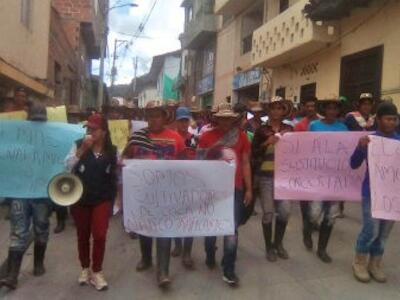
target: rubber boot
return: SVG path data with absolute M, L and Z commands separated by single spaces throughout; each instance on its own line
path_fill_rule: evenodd
M 57 225 L 55 229 L 54 228 L 54 233 L 57 234 L 63 232 L 65 229 L 65 224 L 68 212 L 66 207 L 57 207 L 56 210 Z
M 328 255 L 326 251 L 327 247 L 333 227 L 332 225 L 328 225 L 328 223 L 324 221 L 321 225 L 320 228 L 318 245 L 317 256 L 325 263 L 331 263 L 332 261 L 331 257 Z
M 312 236 L 313 226 L 311 222 L 310 223 L 309 212 L 309 203 L 306 201 L 301 201 L 300 204 L 302 216 L 303 224 L 303 243 L 307 250 L 312 251 L 313 247 L 313 243 Z
M 365 283 L 369 282 L 371 278 L 370 277 L 368 270 L 368 255 L 366 254 L 356 253 L 355 257 L 354 258 L 352 266 L 353 272 L 354 277 L 359 281 Z
M 174 239 L 175 245 L 175 246 L 172 252 L 171 251 L 171 256 L 174 257 L 178 257 L 182 255 L 182 238 L 176 238 Z
M 194 264 L 192 259 L 191 256 L 193 242 L 193 238 L 184 238 L 183 252 L 182 261 L 183 266 L 188 269 L 193 269 Z
M 36 276 L 42 276 L 44 273 L 45 275 L 44 261 L 47 244 L 34 243 L 34 266 L 33 275 Z
M 385 283 L 387 280 L 387 278 L 385 274 L 382 269 L 382 256 L 371 256 L 370 259 L 368 267 L 368 270 L 372 278 L 376 281 L 380 283 Z
M 216 265 L 216 261 L 215 257 L 217 248 L 216 245 L 216 237 L 210 236 L 212 237 L 207 237 L 205 238 L 205 242 L 206 262 L 205 263 L 209 269 L 214 269 Z
M 139 272 L 149 269 L 152 265 L 152 238 L 146 237 L 145 236 L 139 235 L 139 241 L 141 252 L 142 257 L 141 261 L 137 264 L 136 269 Z
M 1 280 L 7 277 L 9 272 L 9 263 L 8 258 L 4 260 L 0 267 L 0 280 Z
M 169 238 L 157 238 L 157 278 L 158 284 L 160 288 L 167 288 L 171 283 L 169 276 L 170 250 L 171 252 L 171 239 Z
M 262 223 L 263 232 L 265 244 L 266 252 L 266 257 L 268 261 L 273 262 L 277 261 L 277 257 L 275 249 L 272 243 L 272 223 L 267 223 L 269 224 Z
M 9 270 L 8 274 L 4 279 L 0 280 L 0 287 L 3 286 L 7 287 L 10 289 L 16 289 L 18 282 L 18 278 L 22 261 L 24 253 L 24 251 L 21 251 L 9 250 L 8 259 L 9 266 Z
M 283 238 L 286 230 L 287 224 L 287 222 L 278 220 L 276 221 L 275 234 L 275 247 L 277 254 L 278 257 L 282 259 L 287 259 L 290 257 L 289 256 L 286 250 L 284 249 L 283 244 Z

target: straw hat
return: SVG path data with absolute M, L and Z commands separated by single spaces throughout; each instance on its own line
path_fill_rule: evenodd
M 235 118 L 239 117 L 239 114 L 234 112 L 231 105 L 228 103 L 223 103 L 219 105 L 218 106 L 218 112 L 217 112 L 213 115 L 218 118 Z
M 269 110 L 271 106 L 279 103 L 279 104 L 283 105 L 284 109 L 285 109 L 284 118 L 289 117 L 293 110 L 293 104 L 291 101 L 283 99 L 283 98 L 279 96 L 275 96 L 271 98 L 270 102 L 267 103 L 267 106 Z

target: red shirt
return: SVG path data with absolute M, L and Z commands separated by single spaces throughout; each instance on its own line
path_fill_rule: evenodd
M 308 131 L 309 125 L 310 124 L 312 120 L 308 119 L 310 118 L 304 117 L 300 122 L 295 125 L 294 130 L 295 131 Z
M 218 155 L 213 158 L 218 159 L 233 160 L 236 167 L 235 182 L 235 187 L 239 189 L 243 189 L 243 182 L 242 159 L 242 155 L 250 153 L 251 146 L 246 134 L 241 130 L 239 132 L 239 137 L 236 143 L 233 147 L 222 147 L 217 146 L 215 150 L 219 151 Z M 213 147 L 224 135 L 221 131 L 217 129 L 213 129 L 213 130 L 206 132 L 200 137 L 199 146 L 200 149 L 212 149 Z
M 151 159 L 174 160 L 179 159 L 179 156 L 184 152 L 185 148 L 184 142 L 181 136 L 176 132 L 170 129 L 165 129 L 159 133 L 149 133 L 149 137 L 152 141 L 155 146 L 156 150 L 154 151 L 138 146 L 134 145 L 130 147 L 126 154 L 127 158 L 140 159 Z

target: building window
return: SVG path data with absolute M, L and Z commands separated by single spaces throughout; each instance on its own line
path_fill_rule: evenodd
M 32 1 L 34 0 L 21 0 L 21 22 L 26 28 L 30 29 L 31 27 L 32 9 Z
M 280 0 L 280 13 L 281 13 L 288 9 L 289 7 L 289 0 Z
M 281 98 L 285 99 L 286 89 L 285 87 L 281 87 L 281 88 L 276 89 L 275 95 L 278 96 L 283 97 Z
M 251 34 L 244 38 L 243 37 L 242 44 L 242 54 L 247 54 L 245 53 L 251 52 L 252 48 L 252 34 Z

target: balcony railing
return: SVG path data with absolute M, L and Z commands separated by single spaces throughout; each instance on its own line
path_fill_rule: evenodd
M 199 14 L 196 18 L 192 19 L 187 25 L 184 33 L 180 35 L 180 39 L 182 44 L 183 49 L 195 49 L 201 47 L 205 43 L 206 43 L 209 38 L 216 34 L 217 30 L 217 16 L 210 14 Z
M 256 30 L 253 34 L 252 61 L 252 66 L 263 65 L 267 67 L 275 67 L 295 61 L 306 57 L 323 48 L 328 44 L 338 39 L 339 35 L 338 25 L 331 23 L 327 24 L 320 22 L 313 23 L 310 19 L 306 18 L 302 12 L 304 7 L 308 0 L 301 0 L 285 11 Z

